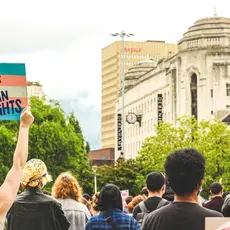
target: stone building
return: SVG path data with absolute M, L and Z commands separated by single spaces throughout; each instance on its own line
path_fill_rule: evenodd
M 186 115 L 194 115 L 198 120 L 207 119 L 213 116 L 223 121 L 228 122 L 229 118 L 230 102 L 230 18 L 213 17 L 198 20 L 194 25 L 190 27 L 183 37 L 178 43 L 178 53 L 172 57 L 155 62 L 149 61 L 140 62 L 133 66 L 126 75 L 125 110 L 126 119 L 125 126 L 125 157 L 135 157 L 140 149 L 142 144 L 146 137 L 154 135 L 154 127 L 160 120 L 177 125 L 177 118 Z M 121 151 L 121 141 L 120 122 L 117 122 L 115 129 L 116 140 L 115 143 L 115 159 L 119 157 Z M 116 105 L 116 109 L 115 114 L 119 120 L 122 106 L 122 98 L 120 97 Z
M 44 96 L 43 87 L 40 83 L 41 82 L 33 81 L 27 81 L 27 95 L 30 99 L 31 96 L 35 96 L 39 98 L 42 98 Z

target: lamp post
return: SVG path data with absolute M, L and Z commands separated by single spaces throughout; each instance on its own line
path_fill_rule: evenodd
M 111 34 L 112 36 L 117 37 L 117 36 L 121 37 L 122 43 L 122 148 L 121 157 L 125 157 L 125 111 L 124 113 L 125 100 L 124 96 L 125 96 L 125 71 L 124 64 L 124 49 L 125 37 L 130 37 L 135 35 L 131 33 L 126 33 L 123 31 L 120 33 Z
M 93 168 L 92 169 L 94 173 L 94 181 L 95 193 L 97 193 L 97 175 L 96 174 L 97 170 L 97 166 L 95 165 L 91 167 Z

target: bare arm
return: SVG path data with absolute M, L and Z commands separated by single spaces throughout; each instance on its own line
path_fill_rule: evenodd
M 6 213 L 13 203 L 16 197 L 19 188 L 23 170 L 25 164 L 27 160 L 28 154 L 28 144 L 29 128 L 32 123 L 34 119 L 30 111 L 29 107 L 22 112 L 20 122 L 20 127 L 17 145 L 16 148 L 13 158 L 13 165 L 6 177 L 4 182 L 0 188 L 0 221 L 4 221 Z

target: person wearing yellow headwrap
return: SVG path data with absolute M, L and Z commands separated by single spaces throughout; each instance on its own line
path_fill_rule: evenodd
M 65 216 L 58 201 L 50 196 L 44 194 L 41 189 L 46 185 L 46 183 L 51 181 L 51 177 L 48 173 L 47 168 L 44 162 L 39 159 L 30 159 L 26 164 L 23 171 L 23 175 L 21 180 L 21 184 L 25 191 L 19 195 L 11 208 L 8 213 L 7 230 L 30 230 L 34 229 L 45 230 L 68 230 L 70 225 Z
M 28 187 L 37 187 L 41 189 L 42 187 L 46 185 L 46 183 L 51 181 L 52 179 L 50 175 L 48 174 L 47 169 L 47 168 L 44 162 L 39 159 L 30 159 L 26 164 L 23 171 L 23 176 L 21 182 L 22 186 L 24 189 Z

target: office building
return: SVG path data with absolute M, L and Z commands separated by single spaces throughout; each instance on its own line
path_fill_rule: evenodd
M 118 98 L 120 94 L 121 89 L 122 69 L 122 41 L 117 41 L 102 49 L 102 96 L 101 131 L 102 132 L 101 137 L 102 137 L 101 144 L 102 149 L 105 148 L 114 148 L 115 134 L 115 120 L 116 118 L 114 114 L 115 110 L 115 105 Z M 124 45 L 124 68 L 125 74 L 131 66 L 135 63 L 148 59 L 152 60 L 157 61 L 163 58 L 171 57 L 177 53 L 178 49 L 177 45 L 173 44 L 169 44 L 162 41 L 156 41 L 136 42 L 126 41 Z

